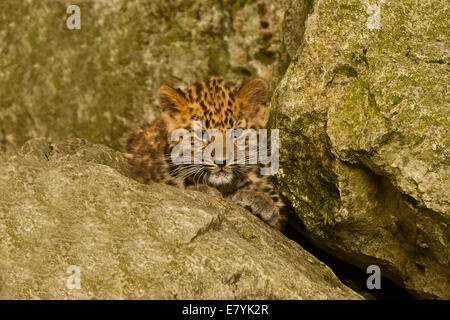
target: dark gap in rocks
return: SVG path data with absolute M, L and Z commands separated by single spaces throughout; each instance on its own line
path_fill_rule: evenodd
M 320 248 L 305 236 L 306 230 L 301 221 L 296 215 L 292 208 L 288 214 L 289 220 L 289 224 L 283 232 L 285 236 L 299 244 L 299 245 L 318 259 L 327 265 L 344 284 L 363 296 L 365 299 L 378 300 L 416 300 L 416 298 L 400 286 L 396 284 L 388 278 L 381 276 L 381 289 L 375 289 L 371 290 L 367 288 L 366 284 L 367 278 L 371 275 L 366 273 L 366 270 L 361 269 L 345 261 L 334 256 Z

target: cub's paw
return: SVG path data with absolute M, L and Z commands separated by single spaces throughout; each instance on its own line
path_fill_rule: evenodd
M 281 220 L 280 216 L 279 209 L 275 204 L 271 198 L 267 195 L 260 192 L 250 191 L 243 191 L 241 190 L 230 196 L 227 198 L 234 203 L 245 208 L 262 219 L 264 221 L 271 226 L 277 228 L 281 228 Z
M 214 196 L 221 198 L 222 198 L 222 193 L 215 188 L 204 184 L 196 184 L 198 185 L 193 185 L 186 187 L 186 189 L 191 190 L 193 190 L 205 193 L 209 195 Z

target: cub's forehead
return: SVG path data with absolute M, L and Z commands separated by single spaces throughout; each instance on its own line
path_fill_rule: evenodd
M 262 128 L 264 124 L 265 105 L 268 90 L 267 83 L 262 79 L 255 79 L 237 84 L 233 82 L 215 77 L 211 77 L 203 81 L 194 84 L 184 91 L 164 85 L 158 90 L 158 97 L 164 116 L 170 124 L 170 128 L 189 128 L 194 120 L 201 120 L 205 128 L 234 128 L 238 127 L 245 128 L 249 127 Z
M 194 104 L 198 104 L 203 107 L 213 107 L 217 108 L 217 111 L 225 107 L 231 107 L 236 101 L 236 96 L 238 88 L 238 85 L 233 82 L 215 77 L 210 77 L 201 82 L 193 83 L 185 92 L 185 96 L 189 103 Z

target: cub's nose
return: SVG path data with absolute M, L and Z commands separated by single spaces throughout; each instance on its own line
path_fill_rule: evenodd
M 224 163 L 220 164 L 218 163 L 216 164 L 218 167 L 219 168 L 222 170 L 225 168 L 226 164 Z

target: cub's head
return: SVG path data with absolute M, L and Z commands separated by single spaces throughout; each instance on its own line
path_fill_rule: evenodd
M 247 163 L 237 163 L 236 138 L 233 143 L 234 153 L 234 159 L 226 158 L 226 151 L 227 129 L 252 129 L 256 132 L 265 126 L 265 106 L 268 90 L 266 82 L 261 79 L 250 80 L 239 85 L 219 78 L 211 77 L 203 82 L 192 85 L 184 92 L 179 89 L 175 89 L 168 86 L 163 86 L 159 89 L 158 96 L 163 112 L 162 116 L 167 124 L 168 128 L 168 134 L 169 156 L 182 139 L 181 135 L 174 135 L 175 132 L 185 133 L 189 132 L 191 148 L 191 163 L 187 161 L 183 164 L 173 165 L 171 175 L 185 178 L 188 183 L 203 183 L 220 188 L 236 183 L 240 176 L 247 173 L 254 166 Z M 223 152 L 211 151 L 212 158 L 202 157 L 195 161 L 195 143 L 199 143 L 203 151 L 217 139 L 220 134 L 222 138 Z M 173 141 L 174 136 L 179 138 Z M 241 132 L 237 130 L 237 135 Z

